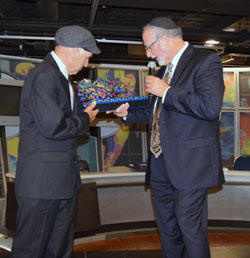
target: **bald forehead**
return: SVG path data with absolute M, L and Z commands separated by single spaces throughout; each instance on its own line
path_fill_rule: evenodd
M 154 39 L 154 34 L 153 30 L 147 29 L 145 30 L 144 30 L 142 35 L 143 41 L 146 41 Z

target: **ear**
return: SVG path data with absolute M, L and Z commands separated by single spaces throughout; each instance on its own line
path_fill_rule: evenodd
M 77 48 L 73 48 L 73 54 L 72 52 L 73 56 L 77 56 L 78 54 L 78 49 Z
M 169 39 L 169 37 L 165 35 L 163 35 L 162 38 L 163 41 L 167 43 L 168 43 Z

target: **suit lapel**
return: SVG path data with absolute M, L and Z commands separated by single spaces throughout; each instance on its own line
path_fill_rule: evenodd
M 171 87 L 175 87 L 175 85 L 178 79 L 187 65 L 189 64 L 193 51 L 194 46 L 189 45 L 185 51 L 183 53 L 180 58 L 176 68 L 175 69 L 173 76 L 171 80 Z
M 48 54 L 45 59 L 46 59 L 46 61 L 50 63 L 50 65 L 54 67 L 55 69 L 56 75 L 59 79 L 62 85 L 68 101 L 69 103 L 69 105 L 71 105 L 70 102 L 69 83 L 68 81 L 65 77 L 61 72 L 57 64 L 53 58 L 50 54 Z
M 75 86 L 73 81 L 71 79 L 72 82 L 71 83 L 74 93 L 74 97 L 73 112 L 75 114 L 77 114 L 78 110 L 77 109 L 77 101 L 76 100 L 78 91 L 77 90 L 76 86 Z
M 157 99 L 157 97 L 153 95 L 151 105 L 151 110 L 149 125 L 151 126 L 152 124 L 153 114 L 155 103 Z M 156 76 L 162 79 L 163 75 L 164 76 L 166 68 L 166 66 L 162 66 L 157 72 L 155 76 Z
M 162 79 L 165 73 L 166 67 L 167 66 L 162 66 L 156 74 L 156 76 Z

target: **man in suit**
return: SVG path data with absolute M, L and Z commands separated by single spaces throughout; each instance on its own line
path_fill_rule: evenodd
M 74 25 L 60 28 L 55 35 L 56 45 L 55 50 L 48 54 L 42 62 L 29 72 L 22 89 L 20 109 L 20 137 L 18 159 L 15 184 L 16 190 L 16 198 L 18 203 L 17 222 L 17 228 L 13 242 L 11 257 L 16 258 L 71 258 L 72 251 L 77 190 L 81 183 L 76 148 L 75 138 L 89 131 L 90 122 L 94 120 L 99 110 L 94 110 L 95 103 L 84 110 L 80 101 L 76 95 L 69 80 L 69 76 L 78 73 L 83 67 L 87 67 L 90 58 L 94 53 L 99 55 L 100 51 L 92 34 L 84 28 Z
M 126 124 L 137 123 L 149 123 L 150 148 L 148 159 L 148 170 L 146 174 L 146 182 L 151 184 L 152 196 L 155 212 L 156 221 L 161 235 L 163 258 L 210 258 L 207 228 L 207 198 L 208 188 L 220 185 L 224 182 L 224 177 L 221 162 L 219 124 L 219 116 L 222 104 L 224 90 L 223 71 L 221 61 L 218 55 L 204 50 L 196 49 L 187 42 L 183 41 L 181 29 L 170 19 L 166 17 L 157 17 L 144 27 L 142 36 L 147 56 L 156 59 L 161 68 L 155 76 L 147 76 L 145 83 L 145 90 L 153 96 L 151 105 L 142 109 L 128 110 L 129 104 L 123 104 L 114 111 L 116 115 L 123 118 Z

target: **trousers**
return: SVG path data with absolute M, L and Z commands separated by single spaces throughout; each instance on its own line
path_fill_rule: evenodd
M 162 258 L 210 258 L 210 253 L 207 228 L 207 199 L 208 189 L 206 188 L 187 190 L 177 190 L 172 184 L 165 167 L 163 156 L 163 153 L 157 158 L 150 154 L 150 158 L 151 178 L 150 176 L 152 197 L 157 225 L 160 233 L 162 246 Z
M 17 218 L 17 229 L 14 236 L 11 255 L 10 258 L 70 258 L 72 255 L 76 210 L 77 190 L 72 198 L 64 200 L 42 199 L 26 198 L 17 196 L 18 207 Z

